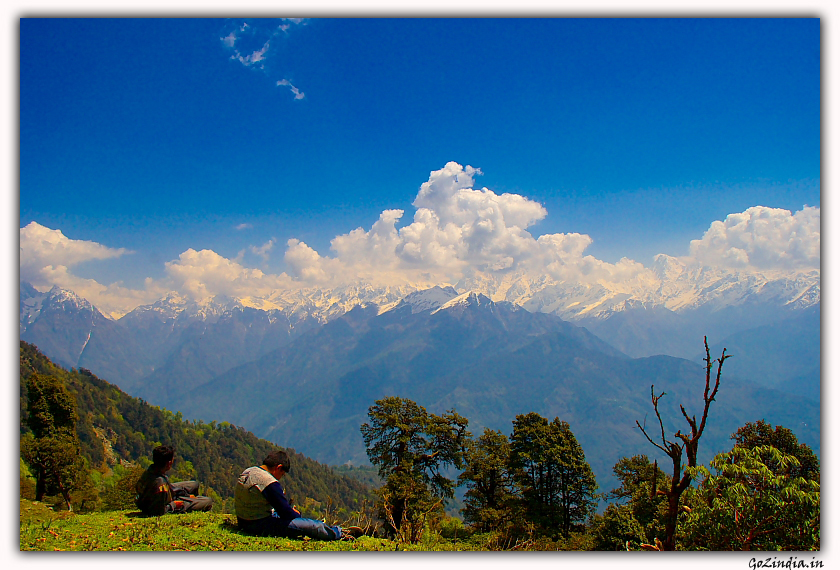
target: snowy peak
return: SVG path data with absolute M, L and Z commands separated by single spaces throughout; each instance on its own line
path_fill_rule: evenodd
M 68 310 L 99 312 L 90 302 L 71 291 L 63 289 L 55 285 L 46 295 L 45 302 L 54 307 L 59 307 Z
M 469 309 L 482 308 L 487 308 L 492 311 L 496 304 L 490 298 L 483 294 L 472 291 L 468 291 L 449 300 L 431 313 L 435 314 L 442 311 L 455 312 L 461 312 Z
M 381 313 L 406 307 L 410 307 L 411 313 L 414 314 L 426 311 L 433 311 L 439 309 L 442 305 L 459 296 L 457 292 L 452 286 L 436 286 L 431 288 L 411 293 L 399 301 L 382 307 Z
M 37 319 L 42 309 L 44 301 L 47 297 L 47 293 L 41 293 L 34 288 L 31 284 L 24 282 L 20 282 L 20 333 L 23 333 L 29 325 Z
M 313 288 L 296 290 L 278 290 L 271 293 L 264 301 L 260 302 L 253 298 L 247 298 L 249 306 L 260 308 L 269 306 L 283 311 L 293 319 L 314 318 L 322 324 L 342 316 L 357 305 L 368 303 L 375 304 L 379 307 L 380 313 L 395 308 L 405 296 L 420 289 L 413 285 L 389 286 L 377 286 L 361 284 L 356 285 L 332 289 Z
M 88 301 L 72 291 L 55 286 L 46 293 L 39 293 L 30 283 L 20 282 L 20 312 L 19 331 L 21 335 L 40 319 L 51 319 L 58 318 L 76 320 L 85 324 L 83 326 L 93 326 L 104 321 L 114 321 L 110 317 L 106 316 Z
M 686 267 L 683 263 L 676 258 L 665 254 L 657 254 L 654 258 L 652 270 L 661 281 L 675 281 L 682 273 Z
M 129 319 L 149 315 L 154 315 L 161 320 L 165 321 L 170 319 L 183 318 L 215 321 L 226 312 L 243 306 L 238 300 L 222 295 L 197 301 L 189 299 L 172 291 L 165 297 L 152 304 L 138 307 L 126 315 Z

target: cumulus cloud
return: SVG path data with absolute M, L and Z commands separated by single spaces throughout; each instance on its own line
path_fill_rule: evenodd
M 30 222 L 26 227 L 20 228 L 20 260 L 21 278 L 36 280 L 39 273 L 46 266 L 61 266 L 71 267 L 80 263 L 97 259 L 112 259 L 132 252 L 124 248 L 112 248 L 90 241 L 69 239 L 59 230 L 52 230 L 36 222 Z
M 120 315 L 125 312 L 125 308 L 156 300 L 160 293 L 166 293 L 161 289 L 141 291 L 128 289 L 117 283 L 105 286 L 92 279 L 84 278 L 73 273 L 72 269 L 82 263 L 89 261 L 114 259 L 133 252 L 123 248 L 111 248 L 92 241 L 70 239 L 59 230 L 51 229 L 34 222 L 20 229 L 20 279 L 29 283 L 41 290 L 49 289 L 55 285 L 73 291 L 87 299 L 107 314 Z
M 311 285 L 325 285 L 334 284 L 339 275 L 343 272 L 343 265 L 339 260 L 323 257 L 305 243 L 293 238 L 287 241 L 287 248 L 284 259 L 292 275 L 300 283 Z
M 33 222 L 20 230 L 20 280 L 29 282 L 39 290 L 46 290 L 55 285 L 75 292 L 88 300 L 106 314 L 116 318 L 140 305 L 152 303 L 174 290 L 195 299 L 203 299 L 221 294 L 233 297 L 265 296 L 278 289 L 286 289 L 295 286 L 287 275 L 268 275 L 257 269 L 248 269 L 237 261 L 228 259 L 212 251 L 188 249 L 176 259 L 165 264 L 166 276 L 162 279 L 146 279 L 142 289 L 130 289 L 119 282 L 106 285 L 74 273 L 73 268 L 86 261 L 114 259 L 130 252 L 124 248 L 112 248 L 93 242 L 67 238 L 60 230 L 53 230 Z M 250 247 L 253 253 L 266 259 L 276 242 L 273 238 L 259 247 Z
M 86 261 L 112 259 L 131 252 L 123 248 L 114 249 L 91 241 L 69 239 L 59 230 L 50 229 L 33 221 L 20 230 L 20 265 L 21 279 L 28 281 L 35 285 L 45 285 L 49 280 L 42 278 L 58 268 L 70 268 Z
M 648 286 L 658 280 L 656 272 L 627 257 L 611 264 L 585 253 L 594 240 L 586 234 L 558 233 L 535 236 L 528 229 L 549 214 L 542 205 L 524 196 L 474 188 L 475 178 L 481 174 L 479 169 L 451 162 L 429 174 L 412 203 L 415 210 L 409 222 L 404 224 L 405 210 L 385 209 L 368 230 L 360 227 L 332 239 L 329 254 L 323 255 L 299 239 L 288 239 L 284 255 L 286 272 L 274 275 L 244 265 L 246 251 L 267 262 L 276 244 L 276 239 L 242 250 L 234 260 L 207 249 L 189 249 L 165 265 L 165 278 L 147 279 L 143 290 L 130 290 L 117 283 L 107 286 L 74 274 L 73 268 L 84 261 L 113 259 L 130 252 L 87 241 L 74 240 L 34 222 L 19 231 L 21 278 L 42 289 L 56 284 L 74 291 L 115 316 L 160 298 L 171 290 L 199 300 L 220 295 L 235 297 L 266 297 L 277 291 L 314 286 L 328 288 L 354 283 L 427 286 L 511 274 L 550 279 L 573 284 L 607 284 L 617 291 L 632 291 L 638 285 Z M 714 222 L 701 238 L 690 243 L 690 256 L 681 261 L 742 271 L 820 269 L 820 209 L 808 206 L 797 212 L 757 206 Z
M 815 269 L 820 268 L 820 208 L 807 206 L 793 214 L 788 210 L 758 206 L 754 206 L 741 213 L 729 214 L 724 221 L 714 221 L 701 239 L 692 241 L 690 245 L 690 257 L 701 264 L 734 269 L 774 270 Z
M 652 270 L 637 261 L 625 258 L 610 264 L 585 253 L 593 241 L 590 236 L 576 233 L 547 234 L 536 237 L 527 230 L 548 214 L 541 204 L 517 194 L 498 194 L 486 188 L 474 189 L 475 177 L 481 174 L 480 169 L 451 162 L 431 174 L 421 186 L 413 204 L 416 209 L 412 222 L 398 229 L 404 210 L 385 210 L 369 230 L 359 228 L 333 239 L 331 245 L 332 257 L 323 257 L 303 243 L 291 240 L 287 260 L 292 262 L 296 281 L 326 283 L 342 279 L 395 284 L 408 281 L 454 282 L 477 275 L 499 275 L 515 272 L 575 283 L 608 283 L 617 289 L 657 278 Z M 713 223 L 702 239 L 691 242 L 691 257 L 684 260 L 714 267 L 754 271 L 820 268 L 820 208 L 807 207 L 793 215 L 789 211 L 758 206 Z
M 291 287 L 290 279 L 284 275 L 277 276 L 264 273 L 260 270 L 247 268 L 236 261 L 226 258 L 211 250 L 195 250 L 191 248 L 180 254 L 178 259 L 166 263 L 165 268 L 167 277 L 166 286 L 195 299 L 205 299 L 221 295 L 233 297 L 261 296 L 266 295 L 275 290 Z
M 640 264 L 623 259 L 619 264 L 609 264 L 582 254 L 592 241 L 589 236 L 577 234 L 551 234 L 535 238 L 527 229 L 548 214 L 543 206 L 521 195 L 496 193 L 486 188 L 474 189 L 474 177 L 481 174 L 479 169 L 450 162 L 441 169 L 430 173 L 429 181 L 423 183 L 413 203 L 416 208 L 412 223 L 397 229 L 397 224 L 404 214 L 403 210 L 385 210 L 369 231 L 359 228 L 333 239 L 330 246 L 335 257 L 325 258 L 301 242 L 292 240 L 286 261 L 292 264 L 294 278 L 305 281 L 311 279 L 321 283 L 331 280 L 328 264 L 335 268 L 335 277 L 376 282 L 412 281 L 421 278 L 426 281 L 454 281 L 480 273 L 497 274 L 514 271 L 547 273 L 557 279 L 592 281 L 603 279 L 630 278 L 647 270 Z

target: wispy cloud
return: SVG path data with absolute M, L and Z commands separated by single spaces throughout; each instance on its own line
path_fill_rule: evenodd
M 230 59 L 240 62 L 244 66 L 251 69 L 259 69 L 269 76 L 284 77 L 276 82 L 276 86 L 288 86 L 296 101 L 305 98 L 304 93 L 283 76 L 282 68 L 284 63 L 279 54 L 279 50 L 274 48 L 274 43 L 282 40 L 279 36 L 288 36 L 290 28 L 300 25 L 305 25 L 305 18 L 283 18 L 278 25 L 275 19 L 271 24 L 264 21 L 252 23 L 245 22 L 235 26 L 225 35 L 219 38 L 225 48 L 231 52 Z
M 242 223 L 234 227 L 236 230 L 240 231 L 253 228 L 253 225 L 249 223 Z
M 250 55 L 244 56 L 237 50 L 235 54 L 230 57 L 239 61 L 247 67 L 249 67 L 261 62 L 265 59 L 265 54 L 268 50 L 270 46 L 270 42 L 267 41 L 260 50 L 254 51 Z
M 260 257 L 267 262 L 269 257 L 269 254 L 273 248 L 276 242 L 276 238 L 271 238 L 270 240 L 259 247 L 254 246 L 250 246 L 250 251 L 256 255 Z
M 277 81 L 276 86 L 288 86 L 291 92 L 293 93 L 296 100 L 303 99 L 306 95 L 286 79 L 284 79 Z

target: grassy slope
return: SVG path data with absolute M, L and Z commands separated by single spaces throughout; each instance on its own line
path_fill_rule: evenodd
M 44 504 L 22 499 L 20 503 L 20 551 L 27 551 L 246 551 L 380 551 L 411 550 L 426 551 L 481 550 L 481 545 L 445 539 L 435 536 L 413 545 L 370 537 L 362 537 L 354 541 L 339 541 L 325 542 L 306 539 L 300 540 L 252 537 L 240 533 L 236 527 L 235 516 L 211 513 L 195 513 L 148 518 L 140 517 L 138 512 L 126 511 L 99 512 L 86 514 L 53 511 Z

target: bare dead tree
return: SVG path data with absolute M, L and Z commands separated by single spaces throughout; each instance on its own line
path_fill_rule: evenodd
M 680 498 L 691 482 L 691 477 L 682 468 L 683 451 L 685 451 L 687 467 L 697 467 L 698 444 L 705 428 L 711 403 L 715 400 L 719 387 L 723 362 L 730 357 L 724 348 L 720 358 L 712 360 L 707 340 L 704 336 L 706 370 L 703 413 L 699 425 L 695 416 L 689 416 L 682 404 L 680 406 L 681 413 L 691 428 L 690 434 L 684 434 L 680 429 L 675 433 L 673 442 L 667 438 L 659 407 L 659 400 L 667 393 L 655 394 L 653 384 L 651 388 L 651 399 L 660 428 L 659 437 L 661 443 L 653 440 L 637 419 L 636 424 L 648 441 L 671 458 L 673 467 L 670 487 L 665 490 L 659 490 L 656 494 L 664 494 L 669 502 L 665 522 L 665 537 L 659 550 L 675 550 L 675 539 L 678 515 L 681 511 Z M 716 362 L 717 369 L 712 387 L 712 370 Z

